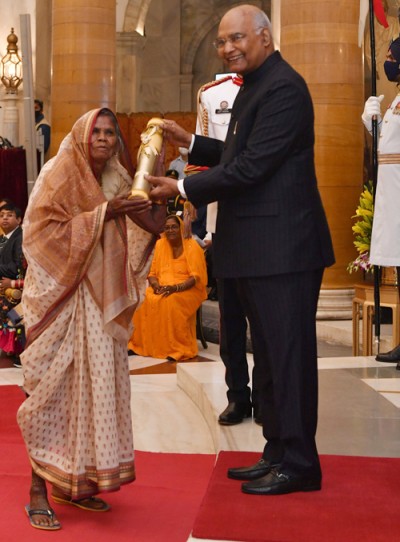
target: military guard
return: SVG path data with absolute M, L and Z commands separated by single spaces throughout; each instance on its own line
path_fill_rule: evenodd
M 253 408 L 255 421 L 261 424 L 261 412 L 254 386 L 256 379 L 253 370 L 253 392 L 249 386 L 249 375 L 246 350 L 247 342 L 247 323 L 245 314 L 239 300 L 234 281 L 230 279 L 218 279 L 218 298 L 220 310 L 220 354 L 226 369 L 225 379 L 228 389 L 227 394 L 228 406 L 219 416 L 219 423 L 223 425 L 232 425 L 240 423 L 247 417 L 251 417 Z M 197 104 L 197 118 L 196 133 L 208 137 L 224 141 L 226 136 L 231 117 L 232 106 L 243 81 L 242 76 L 228 75 L 222 78 L 205 84 L 199 89 Z M 207 232 L 215 233 L 218 202 L 212 202 L 207 207 Z M 253 352 L 256 347 L 253 340 Z M 211 246 L 206 252 L 210 253 Z M 216 297 L 209 296 L 209 300 Z

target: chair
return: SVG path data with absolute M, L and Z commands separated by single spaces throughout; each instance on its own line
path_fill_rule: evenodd
M 196 336 L 198 340 L 200 340 L 202 345 L 204 349 L 208 348 L 208 345 L 205 338 L 204 333 L 202 321 L 202 307 L 201 304 L 196 313 Z
M 373 333 L 374 297 L 374 288 L 373 284 L 355 284 L 355 295 L 353 299 L 353 315 L 352 319 L 353 329 L 353 356 L 360 356 L 359 331 L 359 322 L 362 317 L 362 355 L 367 356 L 373 355 L 373 349 L 372 345 Z M 392 336 L 392 346 L 395 347 L 400 341 L 400 306 L 398 290 L 397 286 L 389 285 L 380 285 L 380 305 L 383 307 L 389 307 L 392 311 L 392 325 L 393 329 Z

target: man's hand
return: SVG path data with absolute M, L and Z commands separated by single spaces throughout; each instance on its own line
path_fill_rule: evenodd
M 367 130 L 371 132 L 372 128 L 372 119 L 376 118 L 377 122 L 380 123 L 382 119 L 381 114 L 381 103 L 385 95 L 380 95 L 379 97 L 375 96 L 369 97 L 365 103 L 364 111 L 361 118 Z
M 170 177 L 160 177 L 145 175 L 145 179 L 151 184 L 153 185 L 153 189 L 151 190 L 150 195 L 151 199 L 156 200 L 166 200 L 167 198 L 175 196 L 179 194 L 178 185 L 177 180 Z
M 179 147 L 189 148 L 191 144 L 192 138 L 192 134 L 181 127 L 175 121 L 164 119 L 163 123 L 161 126 L 163 130 L 163 136 L 166 140 Z

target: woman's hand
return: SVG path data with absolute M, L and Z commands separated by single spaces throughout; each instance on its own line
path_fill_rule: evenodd
M 137 196 L 128 200 L 130 193 L 126 193 L 115 198 L 109 201 L 107 207 L 105 219 L 106 221 L 122 215 L 126 215 L 139 226 L 146 231 L 156 235 L 163 231 L 166 214 L 166 205 L 162 205 L 156 204 L 150 200 Z
M 177 289 L 177 285 L 167 285 L 162 287 L 160 292 L 163 297 L 167 297 L 172 294 L 178 291 Z
M 135 197 L 131 199 L 128 199 L 129 193 L 127 193 L 118 196 L 112 199 L 108 203 L 106 213 L 106 220 L 109 220 L 118 216 L 127 214 L 134 216 L 149 212 L 152 206 L 152 202 L 147 199 L 139 197 Z
M 159 295 L 162 293 L 162 288 L 158 282 L 158 280 L 153 277 L 152 276 L 152 280 L 148 279 L 150 287 L 153 289 L 154 294 Z

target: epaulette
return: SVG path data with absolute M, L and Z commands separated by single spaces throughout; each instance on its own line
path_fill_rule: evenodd
M 229 80 L 232 80 L 232 76 L 231 75 L 227 75 L 227 76 L 217 80 L 214 80 L 205 84 L 200 87 L 199 92 L 203 92 L 208 89 L 218 85 Z

